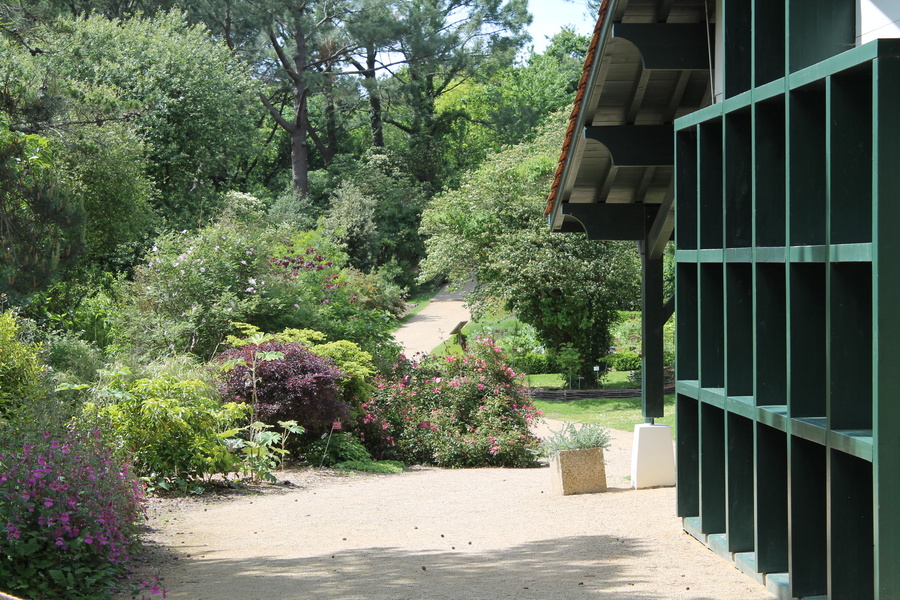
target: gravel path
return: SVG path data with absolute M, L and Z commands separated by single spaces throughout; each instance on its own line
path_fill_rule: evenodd
M 774 597 L 683 532 L 675 515 L 675 489 L 632 490 L 628 480 L 631 433 L 616 431 L 607 457 L 608 493 L 562 497 L 550 493 L 548 468 L 448 470 L 418 467 L 401 474 L 336 476 L 332 471 L 296 470 L 282 475 L 291 485 L 270 486 L 261 494 L 212 499 L 153 502 L 148 539 L 159 547 L 152 568 L 159 569 L 171 600 L 398 600 L 591 599 L 633 600 L 670 599 L 719 600 L 766 600 Z
M 407 356 L 412 356 L 417 353 L 428 353 L 441 343 L 450 337 L 450 331 L 462 321 L 470 320 L 470 314 L 464 303 L 464 295 L 472 290 L 472 283 L 460 290 L 449 292 L 446 287 L 441 290 L 425 308 L 411 318 L 395 332 L 395 338 L 404 348 Z

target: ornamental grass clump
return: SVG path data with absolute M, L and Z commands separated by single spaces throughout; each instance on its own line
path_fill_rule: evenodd
M 597 448 L 606 449 L 610 443 L 609 429 L 596 424 L 584 424 L 578 427 L 571 423 L 566 423 L 560 430 L 553 432 L 541 442 L 541 447 L 545 455 L 550 456 L 564 450 L 577 450 Z
M 391 377 L 380 379 L 371 401 L 364 404 L 359 433 L 374 455 L 385 458 L 396 458 L 408 464 L 432 464 L 448 467 L 468 467 L 491 466 L 517 467 L 534 466 L 540 441 L 530 432 L 529 425 L 542 414 L 533 405 L 521 381 L 522 377 L 507 365 L 505 354 L 489 339 L 481 339 L 469 345 L 469 353 L 463 356 L 429 357 L 420 362 L 402 360 L 397 363 Z
M 143 490 L 127 465 L 117 461 L 99 433 L 72 431 L 60 438 L 47 433 L 35 442 L 12 446 L 8 442 L 0 447 L 0 590 L 28 598 L 39 599 L 93 600 L 111 597 L 120 580 L 128 573 L 127 562 L 137 538 L 137 523 L 144 515 L 141 502 Z

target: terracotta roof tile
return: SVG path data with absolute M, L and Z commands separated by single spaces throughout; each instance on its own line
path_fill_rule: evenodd
M 588 92 L 587 87 L 600 44 L 601 31 L 606 17 L 610 0 L 603 0 L 598 13 L 598 17 L 591 42 L 587 53 L 581 78 L 577 90 L 573 108 L 569 120 L 561 155 L 559 159 L 544 215 L 548 216 L 552 213 L 559 196 L 563 173 L 567 161 L 574 144 L 575 130 L 577 122 Z

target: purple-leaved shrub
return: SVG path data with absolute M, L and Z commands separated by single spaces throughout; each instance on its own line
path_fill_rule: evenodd
M 129 554 L 136 542 L 138 521 L 144 516 L 142 504 L 143 489 L 126 464 L 118 462 L 98 432 L 71 431 L 61 438 L 47 433 L 39 441 L 13 447 L 7 444 L 0 446 L 0 589 L 35 600 L 65 599 L 80 600 L 108 598 L 128 571 Z
M 313 433 L 327 431 L 333 421 L 346 418 L 351 410 L 349 404 L 341 400 L 339 383 L 345 376 L 334 364 L 331 359 L 318 356 L 297 343 L 270 342 L 250 344 L 223 352 L 217 360 L 224 363 L 240 359 L 241 363 L 221 373 L 218 388 L 227 401 L 253 404 L 252 367 L 255 363 L 256 387 L 258 402 L 256 418 L 268 424 L 273 424 L 279 421 L 294 420 L 308 431 Z M 276 353 L 279 358 L 264 361 L 259 358 L 267 353 Z

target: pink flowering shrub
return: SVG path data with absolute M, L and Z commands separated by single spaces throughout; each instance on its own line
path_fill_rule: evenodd
M 127 466 L 117 462 L 98 433 L 71 433 L 59 439 L 47 433 L 37 442 L 11 447 L 7 444 L 0 446 L 0 590 L 34 599 L 97 599 L 110 597 L 121 578 L 127 574 L 129 551 L 137 538 L 137 522 L 143 515 L 141 486 Z
M 484 339 L 470 344 L 469 353 L 461 357 L 427 357 L 421 363 L 401 359 L 395 367 L 391 377 L 379 379 L 371 401 L 364 404 L 358 433 L 373 453 L 385 457 L 393 457 L 408 463 L 420 463 L 451 467 L 501 466 L 510 467 L 534 466 L 540 441 L 529 431 L 529 424 L 541 414 L 532 404 L 518 374 L 506 364 L 505 356 L 492 340 Z

